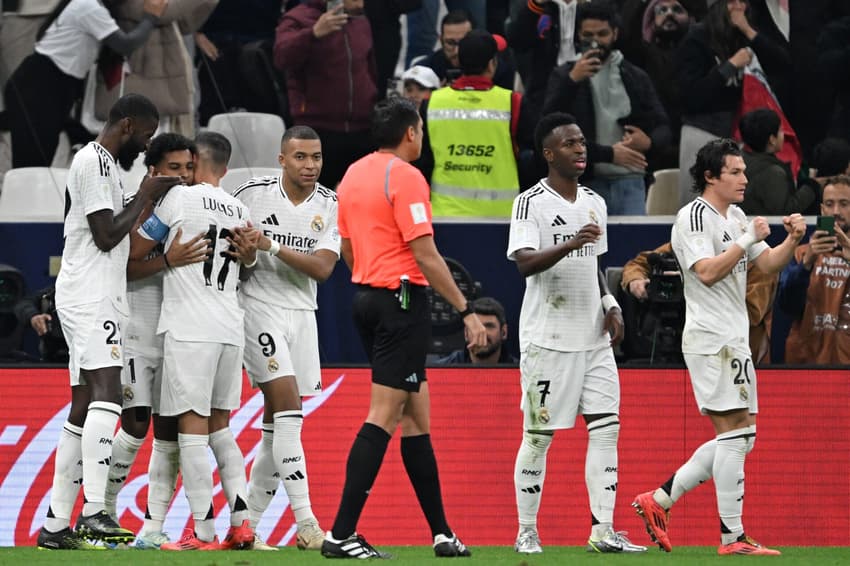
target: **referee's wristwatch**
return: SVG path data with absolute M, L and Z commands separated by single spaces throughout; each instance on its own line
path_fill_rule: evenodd
M 471 307 L 469 302 L 467 302 L 466 306 L 463 311 L 459 311 L 459 315 L 462 321 L 467 316 L 474 313 L 473 309 Z

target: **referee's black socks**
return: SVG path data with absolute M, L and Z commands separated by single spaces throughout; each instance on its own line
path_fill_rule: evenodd
M 445 517 L 437 464 L 431 442 L 430 433 L 416 436 L 405 437 L 401 438 L 401 453 L 404 465 L 418 499 L 421 508 L 432 531 L 432 537 L 441 534 L 451 537 L 453 533 L 449 528 Z
M 360 516 L 383 460 L 391 435 L 380 427 L 370 423 L 364 423 L 357 435 L 352 446 L 348 457 L 346 469 L 346 478 L 339 510 L 332 529 L 332 537 L 337 540 L 342 540 L 352 535 L 355 531 Z

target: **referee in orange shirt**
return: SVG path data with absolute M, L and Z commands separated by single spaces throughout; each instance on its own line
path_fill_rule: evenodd
M 424 364 L 430 338 L 430 309 L 425 290 L 428 283 L 460 312 L 470 339 L 469 346 L 486 344 L 486 330 L 456 285 L 434 242 L 428 181 L 410 163 L 419 157 L 422 145 L 422 121 L 415 106 L 408 100 L 392 97 L 376 105 L 372 120 L 372 137 L 380 149 L 350 165 L 338 188 L 338 219 L 342 255 L 352 272 L 352 281 L 359 286 L 353 305 L 354 319 L 372 367 L 371 401 L 368 416 L 354 441 L 348 457 L 344 490 L 335 521 L 321 548 L 324 557 L 356 558 L 388 558 L 356 533 L 356 525 L 379 470 L 390 438 L 400 423 L 402 428 L 401 451 L 404 465 L 432 533 L 436 556 L 470 556 L 470 552 L 448 526 L 443 506 L 436 460 L 430 438 L 430 404 Z

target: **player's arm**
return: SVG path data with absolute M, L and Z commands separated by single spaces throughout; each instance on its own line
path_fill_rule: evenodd
M 420 269 L 433 289 L 449 302 L 459 312 L 467 311 L 469 306 L 466 298 L 457 286 L 451 274 L 445 261 L 437 249 L 432 234 L 419 236 L 407 243 Z M 468 346 L 484 346 L 487 342 L 486 330 L 477 315 L 470 311 L 463 319 L 464 324 L 467 330 Z
M 788 264 L 793 257 L 797 246 L 805 234 L 806 230 L 805 219 L 798 213 L 783 217 L 783 225 L 787 233 L 785 240 L 777 246 L 772 248 L 768 248 L 754 260 L 755 265 L 762 271 L 768 274 L 778 273 Z
M 603 232 L 597 223 L 588 223 L 579 230 L 574 237 L 555 245 L 540 249 L 522 248 L 513 252 L 513 258 L 520 273 L 526 277 L 546 270 L 550 268 L 572 251 L 579 249 L 585 245 L 596 241 Z
M 178 267 L 203 261 L 208 257 L 210 240 L 206 239 L 204 232 L 185 242 L 181 242 L 182 228 L 178 228 L 171 245 L 163 254 L 151 258 L 139 259 L 130 259 L 128 263 L 127 276 L 130 281 L 142 279 L 169 268 Z M 144 242 L 152 241 L 139 236 Z
M 311 254 L 302 253 L 285 246 L 277 244 L 278 249 L 275 255 L 281 261 L 321 283 L 325 282 L 330 276 L 339 257 L 336 253 L 327 249 L 319 249 Z M 267 236 L 260 234 L 257 246 L 258 250 L 271 253 L 272 241 Z
M 613 295 L 608 287 L 607 280 L 600 268 L 597 268 L 597 278 L 600 294 L 603 301 L 604 318 L 603 327 L 604 331 L 610 336 L 610 342 L 612 346 L 620 343 L 624 337 L 624 323 L 620 306 L 616 302 Z M 608 300 L 604 297 L 610 297 Z
M 739 237 L 735 242 L 718 255 L 708 258 L 699 259 L 690 267 L 702 283 L 710 287 L 730 274 L 739 261 L 748 251 L 751 246 L 764 240 L 770 233 L 769 225 L 763 217 L 756 217 L 749 224 L 746 232 Z
M 136 223 L 145 206 L 163 195 L 173 186 L 181 182 L 180 177 L 160 176 L 145 178 L 136 196 L 117 216 L 112 209 L 104 209 L 93 212 L 87 215 L 88 222 L 95 244 L 101 251 L 108 252 L 120 243 Z

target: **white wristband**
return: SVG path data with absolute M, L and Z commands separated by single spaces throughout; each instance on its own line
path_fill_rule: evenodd
M 255 257 L 253 261 L 249 264 L 243 263 L 243 267 L 248 268 L 252 268 L 256 265 L 258 260 L 258 257 L 255 253 Z
M 281 248 L 280 244 L 275 240 L 270 240 L 270 247 L 268 251 L 268 253 L 272 256 L 277 256 Z
M 607 313 L 611 308 L 615 308 L 620 309 L 620 307 L 616 300 L 614 296 L 610 294 L 605 294 L 601 299 L 603 311 Z
M 754 235 L 750 232 L 746 232 L 739 237 L 735 242 L 738 246 L 742 248 L 745 252 L 748 251 L 749 247 L 756 243 L 756 239 Z

